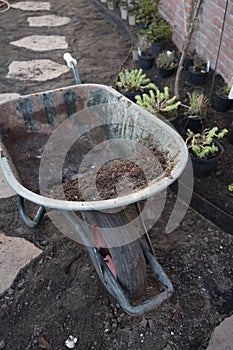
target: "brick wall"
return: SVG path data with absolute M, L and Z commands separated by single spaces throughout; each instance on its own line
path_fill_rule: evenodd
M 200 56 L 206 60 L 210 60 L 211 68 L 214 69 L 218 50 L 226 3 L 226 0 L 204 0 L 199 15 L 199 20 L 194 33 L 192 42 L 192 46 Z M 162 16 L 169 21 L 173 28 L 173 41 L 180 51 L 181 51 L 190 16 L 192 0 L 160 0 L 160 11 Z M 233 2 L 229 0 L 222 42 L 217 69 L 217 73 L 221 75 L 227 83 L 233 78 Z

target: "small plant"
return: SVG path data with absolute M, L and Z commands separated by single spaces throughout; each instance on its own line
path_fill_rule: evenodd
M 233 192 L 233 183 L 232 183 L 228 185 L 228 190 L 229 192 Z
M 187 136 L 186 143 L 188 148 L 193 154 L 195 156 L 199 158 L 204 159 L 210 158 L 214 156 L 219 152 L 219 148 L 218 147 L 214 142 L 214 138 L 220 139 L 224 137 L 227 133 L 229 131 L 226 129 L 221 130 L 223 131 L 218 132 L 218 127 L 214 127 L 210 130 L 206 129 L 204 130 L 200 133 L 193 133 L 189 128 L 187 132 L 188 138 Z
M 166 68 L 164 69 L 175 68 L 177 66 L 175 54 L 175 53 L 173 50 L 172 52 L 164 50 L 158 55 L 156 59 L 156 63 L 159 68 Z
M 196 90 L 195 89 L 192 93 L 188 93 L 189 105 L 190 106 L 185 106 L 187 109 L 186 115 L 191 116 L 197 116 L 202 117 L 200 116 L 205 116 L 207 112 L 207 108 L 209 103 L 209 99 L 205 96 L 204 92 Z
M 224 84 L 220 90 L 219 91 L 219 95 L 226 97 L 228 97 L 229 93 L 231 89 L 231 84 Z
M 142 30 L 141 29 L 141 33 L 146 35 L 151 43 L 158 42 L 162 42 L 168 40 L 172 37 L 172 31 L 167 21 L 160 17 L 156 19 L 147 27 L 149 28 Z
M 207 67 L 207 63 L 201 58 L 196 54 L 195 56 L 194 54 L 193 61 L 193 65 L 192 69 L 195 71 L 200 71 L 204 73 L 206 72 Z
M 145 72 L 144 74 L 142 69 L 133 69 L 129 71 L 128 69 L 124 69 L 119 73 L 118 78 L 118 80 L 115 85 L 123 90 L 130 91 L 142 91 L 146 90 L 153 89 L 155 88 L 155 84 L 152 83 L 149 78 L 147 78 Z
M 139 53 L 140 57 L 142 55 L 146 55 L 146 56 L 150 54 L 150 47 L 151 45 L 146 35 L 140 35 L 139 38 L 138 46 L 139 48 Z
M 141 0 L 139 4 L 138 9 L 136 16 L 136 22 L 138 23 L 142 22 L 146 25 L 147 25 L 153 21 L 153 19 L 157 17 L 158 15 L 158 6 L 156 2 L 157 1 L 147 0 Z
M 138 95 L 137 94 L 135 98 L 137 104 L 145 108 L 152 113 L 155 114 L 159 112 L 166 116 L 171 117 L 174 115 L 174 111 L 175 109 L 176 111 L 180 104 L 180 101 L 176 101 L 176 96 L 170 97 L 168 87 L 165 87 L 163 92 L 160 91 L 158 87 L 155 87 L 155 92 L 151 89 L 148 94 L 143 94 L 142 97 Z

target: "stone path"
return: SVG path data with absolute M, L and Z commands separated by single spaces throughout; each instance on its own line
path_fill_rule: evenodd
M 21 95 L 29 94 L 34 92 L 50 90 L 59 87 L 74 85 L 75 81 L 72 73 L 63 59 L 63 55 L 66 51 L 73 52 L 74 57 L 80 59 L 79 63 L 82 71 L 86 72 L 92 82 L 107 83 L 114 74 L 112 66 L 107 66 L 103 61 L 103 68 L 107 72 L 102 82 L 101 75 L 95 65 L 89 70 L 91 62 L 95 64 L 96 51 L 93 49 L 93 56 L 84 54 L 86 49 L 97 43 L 94 31 L 97 25 L 106 33 L 104 43 L 100 37 L 98 47 L 103 47 L 101 55 L 105 55 L 104 47 L 108 47 L 110 60 L 117 60 L 115 69 L 119 69 L 119 59 L 115 54 L 115 46 L 121 47 L 119 33 L 116 31 L 115 41 L 108 40 L 108 33 L 105 28 L 106 24 L 105 19 L 97 13 L 90 13 L 89 4 L 84 1 L 79 3 L 79 10 L 80 16 L 73 16 L 74 12 L 72 1 L 68 0 L 65 15 L 61 15 L 62 11 L 53 12 L 57 5 L 48 1 L 23 1 L 12 3 L 4 18 L 9 17 L 8 21 L 4 21 L 0 24 L 2 39 L 2 45 L 0 49 L 5 52 L 5 60 L 2 60 L 0 67 L 0 104 L 7 100 L 17 98 Z M 0 293 L 10 286 L 21 267 L 26 264 L 35 256 L 39 254 L 39 250 L 21 238 L 8 238 L 1 234 L 0 251 L 1 255 L 0 266 Z M 16 193 L 11 189 L 0 171 L 0 200 L 12 196 Z M 87 30 L 84 34 L 80 31 L 77 42 L 76 30 L 84 26 Z M 18 246 L 23 253 L 18 255 Z M 74 49 L 78 46 L 78 56 Z M 122 57 L 126 56 L 128 52 L 123 52 Z M 12 259 L 15 254 L 17 258 Z
M 22 238 L 14 237 L 8 237 L 1 233 L 0 234 L 0 294 L 10 287 L 20 269 L 41 253 L 41 250 L 37 248 L 31 243 Z M 7 79 L 12 79 L 38 81 L 46 81 L 54 79 L 69 71 L 68 67 L 47 59 L 20 61 L 12 61 L 9 65 L 8 70 Z M 65 36 L 59 35 L 34 35 L 24 37 L 18 40 L 9 42 L 9 45 L 13 45 L 19 48 L 24 48 L 40 52 L 62 49 L 68 49 L 68 44 Z M 31 16 L 27 18 L 29 27 L 50 27 L 63 26 L 70 22 L 70 18 L 52 15 L 45 15 L 43 16 Z M 12 4 L 13 8 L 23 11 L 50 11 L 51 6 L 50 2 L 39 2 L 27 1 Z M 16 194 L 9 186 L 0 172 L 0 198 L 6 198 Z M 0 103 L 6 100 L 20 97 L 18 93 L 13 92 L 0 94 Z
M 2 276 L 0 279 L 0 294 L 2 293 L 11 286 L 12 282 L 20 269 L 30 262 L 34 258 L 38 256 L 42 251 L 29 242 L 24 239 L 16 237 L 9 237 L 0 232 L 0 276 Z

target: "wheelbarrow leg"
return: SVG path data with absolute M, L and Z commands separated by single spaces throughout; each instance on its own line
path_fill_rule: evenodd
M 43 206 L 39 206 L 39 208 L 33 220 L 29 218 L 30 217 L 26 214 L 24 202 L 24 198 L 19 195 L 17 195 L 18 204 L 19 212 L 22 218 L 26 225 L 32 228 L 36 227 L 41 221 L 46 211 L 44 207 Z

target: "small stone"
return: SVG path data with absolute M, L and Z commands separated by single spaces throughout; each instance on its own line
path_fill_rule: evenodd
M 78 339 L 77 338 L 72 336 L 71 334 L 69 337 L 65 342 L 66 347 L 70 348 L 68 349 L 72 349 L 75 347 L 75 343 L 76 344 Z

